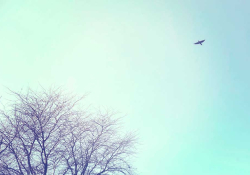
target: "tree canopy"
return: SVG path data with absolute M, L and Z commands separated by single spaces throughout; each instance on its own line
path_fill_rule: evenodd
M 25 93 L 10 91 L 15 98 L 0 112 L 0 174 L 13 175 L 37 175 L 44 174 L 55 175 L 59 174 L 66 175 L 120 175 L 118 174 L 130 175 L 134 174 L 134 169 L 131 163 L 131 159 L 135 153 L 135 146 L 137 142 L 136 136 L 132 133 L 120 134 L 120 119 L 115 117 L 113 112 L 99 110 L 93 113 L 89 112 L 80 106 L 80 102 L 85 98 L 67 94 L 59 88 L 52 88 L 48 90 L 43 89 L 39 91 L 34 91 L 30 89 Z

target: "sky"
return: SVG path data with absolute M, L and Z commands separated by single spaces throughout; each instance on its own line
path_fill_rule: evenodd
M 250 175 L 250 112 L 249 108 L 250 100 L 250 91 L 249 70 L 250 60 L 249 54 L 250 36 L 250 1 L 244 0 L 231 1 L 225 0 L 125 0 L 62 0 L 58 1 L 44 0 L 24 0 L 20 1 L 0 0 L 0 93 L 3 99 L 8 97 L 6 87 L 16 91 L 20 91 L 29 87 L 35 89 L 40 85 L 46 88 L 52 85 L 57 86 L 63 85 L 67 89 L 79 94 L 89 93 L 84 102 L 96 106 L 102 106 L 116 110 L 127 115 L 123 118 L 126 131 L 137 131 L 140 143 L 137 156 L 133 163 L 140 175 L 236 175 Z M 202 46 L 193 44 L 199 40 L 206 40 Z

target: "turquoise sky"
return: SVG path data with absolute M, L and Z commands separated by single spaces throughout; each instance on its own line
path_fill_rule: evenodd
M 141 143 L 135 164 L 139 175 L 250 175 L 250 78 L 250 59 L 249 55 L 250 35 L 250 1 L 246 0 L 170 0 L 59 0 L 24 0 L 20 1 L 0 0 L 0 81 L 2 85 L 0 91 L 3 98 L 7 98 L 5 86 L 17 91 L 30 87 L 35 88 L 40 84 L 45 87 L 63 85 L 68 89 L 80 94 L 90 93 L 85 102 L 92 105 L 110 107 L 127 115 L 124 120 L 125 125 L 128 130 L 138 130 L 138 135 Z M 192 44 L 202 39 L 206 40 L 202 46 Z

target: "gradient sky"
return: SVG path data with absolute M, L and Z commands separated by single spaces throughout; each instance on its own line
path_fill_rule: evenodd
M 127 130 L 138 130 L 138 135 L 141 143 L 135 164 L 139 175 L 250 175 L 250 78 L 250 59 L 249 55 L 250 35 L 250 0 L 154 0 L 49 0 L 24 0 L 20 1 L 0 0 L 0 84 L 0 92 L 3 98 L 7 97 L 5 86 L 13 90 L 20 90 L 28 87 L 35 88 L 40 84 L 45 87 L 62 85 L 79 94 L 90 93 L 84 103 L 93 105 L 109 107 L 126 114 L 124 121 Z M 202 46 L 192 44 L 202 39 L 206 40 Z

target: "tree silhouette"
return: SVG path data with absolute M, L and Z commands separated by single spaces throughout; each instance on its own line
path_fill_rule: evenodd
M 129 133 L 122 136 L 119 134 L 120 120 L 114 117 L 114 113 L 107 111 L 103 112 L 100 110 L 95 113 L 91 113 L 79 107 L 80 102 L 84 97 L 78 97 L 64 93 L 60 88 L 56 89 L 52 88 L 48 90 L 43 89 L 37 92 L 30 89 L 26 94 L 11 91 L 15 98 L 9 106 L 1 111 L 0 122 L 0 174 L 13 175 L 22 175 L 26 174 L 31 175 L 61 174 L 84 175 L 97 175 L 126 174 L 130 175 L 134 174 L 134 170 L 130 164 L 131 158 L 135 153 L 136 138 L 134 134 Z

